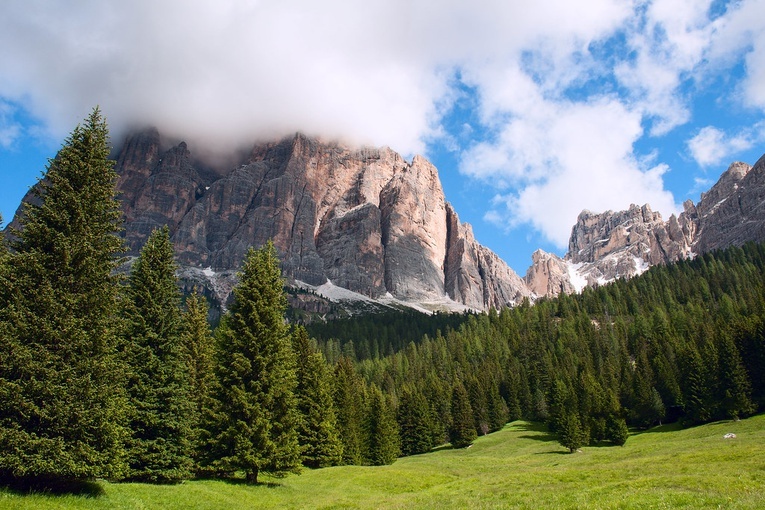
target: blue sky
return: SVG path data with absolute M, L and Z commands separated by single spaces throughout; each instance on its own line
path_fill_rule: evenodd
M 597 212 L 647 203 L 667 217 L 712 185 L 732 160 L 754 163 L 765 151 L 765 1 L 597 0 L 490 1 L 330 0 L 112 1 L 14 0 L 0 4 L 0 212 L 6 222 L 71 129 L 98 103 L 105 112 L 117 146 L 132 127 L 153 124 L 169 136 L 221 153 L 298 131 L 357 144 L 386 145 L 408 157 L 422 153 L 438 167 L 446 195 L 463 221 L 471 223 L 477 238 L 523 275 L 536 248 L 564 255 L 571 227 L 582 208 Z

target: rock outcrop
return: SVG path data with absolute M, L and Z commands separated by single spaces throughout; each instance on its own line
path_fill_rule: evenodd
M 162 151 L 160 135 L 155 129 L 135 134 L 127 140 L 117 158 L 118 188 L 123 200 L 126 220 L 126 239 L 131 255 L 136 255 L 152 229 L 168 224 L 185 279 L 205 285 L 209 292 L 225 303 L 233 283 L 235 272 L 248 249 L 272 239 L 280 253 L 284 276 L 300 286 L 316 287 L 329 283 L 375 299 L 388 295 L 401 301 L 417 303 L 446 300 L 478 310 L 511 305 L 529 294 L 522 280 L 496 255 L 476 242 L 468 225 L 461 224 L 450 205 L 446 202 L 436 168 L 419 155 L 410 163 L 388 148 L 355 150 L 298 135 L 278 142 L 258 144 L 233 169 L 208 169 L 196 161 L 185 142 Z
M 753 166 L 739 162 L 733 163 L 708 192 L 702 194 L 698 205 L 686 200 L 683 212 L 678 216 L 673 215 L 666 221 L 648 205 L 640 207 L 633 205 L 627 210 L 618 212 L 608 211 L 597 215 L 583 210 L 572 230 L 568 251 L 564 258 L 542 252 L 535 253 L 532 264 L 524 280 L 535 296 L 554 296 L 561 292 L 579 291 L 585 286 L 601 285 L 618 278 L 638 275 L 653 265 L 670 263 L 714 250 L 753 241 L 765 241 L 765 155 Z

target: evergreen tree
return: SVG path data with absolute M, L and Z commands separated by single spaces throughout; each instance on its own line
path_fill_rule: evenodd
M 629 435 L 629 431 L 624 419 L 612 414 L 606 419 L 605 432 L 605 439 L 618 446 L 623 446 L 627 440 Z
M 119 236 L 121 212 L 115 194 L 116 175 L 109 154 L 107 125 L 96 107 L 83 124 L 76 127 L 33 190 L 36 199 L 24 204 L 18 231 L 13 231 L 13 254 L 1 271 L 0 310 L 0 474 L 8 476 L 77 479 L 118 476 L 124 467 L 124 427 L 125 397 L 121 388 L 124 371 L 116 356 L 119 277 L 116 272 L 123 243 Z
M 559 423 L 558 435 L 560 444 L 568 449 L 572 454 L 580 448 L 585 445 L 588 441 L 586 433 L 581 424 L 581 421 L 577 412 L 569 412 L 564 413 Z
M 364 389 L 364 382 L 357 374 L 351 360 L 343 355 L 335 366 L 334 377 L 334 399 L 337 413 L 339 434 L 342 444 L 342 463 L 350 465 L 360 465 L 362 461 Z
M 398 427 L 392 407 L 389 401 L 380 389 L 375 384 L 370 388 L 368 412 L 366 423 L 366 461 L 372 465 L 385 465 L 394 463 L 400 452 Z
M 311 344 L 307 331 L 301 326 L 297 326 L 293 332 L 293 346 L 297 361 L 297 405 L 300 417 L 298 429 L 298 438 L 303 466 L 314 468 L 328 467 L 340 464 L 342 457 L 342 444 L 339 437 L 332 391 L 331 378 L 323 355 L 315 350 Z
M 709 421 L 713 414 L 712 392 L 710 388 L 710 382 L 707 376 L 708 372 L 695 348 L 691 348 L 685 356 L 685 396 L 684 400 L 686 404 L 685 410 L 687 419 L 690 423 L 701 423 Z
M 198 468 L 202 458 L 205 445 L 205 436 L 203 416 L 210 405 L 210 396 L 214 382 L 214 344 L 207 317 L 208 313 L 208 305 L 206 299 L 195 291 L 186 300 L 186 309 L 182 317 L 183 328 L 182 332 L 190 390 L 190 399 L 193 408 L 190 421 L 192 448 L 192 456 Z
M 209 446 L 209 465 L 214 469 L 229 473 L 239 470 L 244 471 L 248 483 L 257 483 L 258 473 L 266 472 L 279 477 L 299 470 L 300 454 L 297 432 L 298 416 L 294 391 L 296 386 L 295 363 L 288 329 L 284 317 L 286 303 L 276 250 L 270 241 L 258 250 L 250 249 L 245 258 L 234 293 L 235 299 L 217 331 L 217 380 Z
M 412 388 L 407 388 L 402 393 L 400 397 L 397 415 L 401 439 L 401 451 L 403 455 L 414 455 L 429 452 L 433 446 L 434 429 L 431 416 L 429 404 L 422 394 Z
M 451 443 L 454 448 L 463 448 L 471 445 L 477 437 L 476 430 L 474 424 L 473 413 L 468 394 L 463 384 L 459 380 L 453 389 L 451 402 L 452 406 L 451 412 L 452 416 L 452 422 L 449 431 L 449 438 Z
M 181 325 L 180 294 L 175 273 L 177 267 L 167 225 L 151 233 L 132 268 L 127 289 L 126 317 L 127 327 L 125 353 L 129 369 L 127 390 L 132 408 L 130 418 L 131 437 L 128 443 L 129 466 L 128 479 L 163 483 L 179 481 L 189 477 L 192 464 L 191 430 L 194 408 L 190 393 L 187 357 Z
M 719 397 L 721 410 L 726 417 L 736 419 L 750 414 L 755 410 L 751 400 L 751 386 L 739 352 L 727 332 L 722 332 L 719 338 Z

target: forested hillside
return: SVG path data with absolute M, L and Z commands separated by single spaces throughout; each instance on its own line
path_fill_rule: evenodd
M 582 443 L 610 438 L 618 442 L 617 428 L 624 420 L 632 426 L 648 427 L 670 419 L 690 424 L 749 415 L 765 406 L 765 286 L 763 275 L 765 248 L 760 244 L 748 244 L 667 266 L 656 267 L 637 278 L 570 295 L 470 317 L 457 329 L 423 338 L 391 356 L 358 360 L 357 367 L 367 383 L 381 387 L 400 402 L 413 394 L 427 401 L 436 430 L 446 430 L 453 421 L 450 403 L 454 387 L 464 385 L 468 391 L 475 429 L 480 433 L 500 428 L 509 419 L 523 418 L 546 421 L 552 430 L 561 432 L 579 422 Z M 358 344 L 374 341 L 368 331 Z M 321 346 L 331 353 L 335 348 L 331 342 Z M 389 322 L 381 321 L 380 326 L 385 331 Z

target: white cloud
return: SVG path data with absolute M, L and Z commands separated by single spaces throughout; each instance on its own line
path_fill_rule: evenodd
M 665 134 L 675 127 L 686 123 L 690 118 L 690 112 L 683 97 L 677 94 L 684 78 L 692 72 L 701 61 L 712 30 L 708 16 L 711 0 L 692 2 L 681 0 L 658 0 L 646 4 L 644 16 L 636 16 L 627 31 L 627 44 L 635 55 L 634 59 L 626 58 L 617 64 L 614 71 L 616 78 L 628 89 L 633 100 L 647 118 L 652 119 L 651 134 L 656 137 Z
M 222 150 L 295 131 L 390 147 L 407 155 L 424 150 L 427 141 L 439 137 L 456 144 L 469 133 L 446 133 L 439 122 L 459 95 L 454 77 L 477 92 L 477 121 L 469 131 L 475 134 L 490 132 L 487 140 L 467 148 L 461 169 L 469 176 L 491 180 L 504 197 L 488 217 L 506 218 L 510 225 L 531 224 L 559 246 L 565 244 L 571 224 L 582 207 L 597 210 L 646 202 L 666 214 L 676 206 L 663 185 L 661 164 L 648 165 L 635 154 L 634 144 L 648 133 L 657 137 L 690 120 L 690 106 L 680 89 L 704 70 L 724 66 L 745 52 L 746 75 L 740 90 L 747 103 L 765 108 L 765 0 L 744 0 L 713 22 L 708 18 L 712 0 L 615 0 L 512 2 L 501 0 L 447 0 L 438 3 L 403 0 L 348 1 L 272 0 L 136 0 L 129 2 L 30 0 L 0 3 L 0 97 L 22 105 L 59 139 L 97 103 L 103 107 L 118 144 L 123 133 L 135 125 L 154 124 L 169 136 L 216 145 Z M 0 144 L 17 133 L 0 134 Z
M 713 126 L 707 126 L 699 130 L 697 134 L 687 142 L 687 147 L 694 160 L 702 167 L 707 167 L 720 164 L 730 160 L 734 156 L 752 147 L 756 144 L 765 141 L 765 122 L 761 122 L 751 128 L 745 129 L 733 134 L 729 134 Z
M 724 16 L 715 21 L 711 42 L 707 57 L 715 67 L 730 67 L 739 61 L 743 57 L 746 72 L 740 87 L 742 98 L 745 104 L 765 110 L 765 55 L 765 0 L 749 0 L 732 4 L 730 11 Z
M 667 214 L 678 210 L 671 194 L 664 189 L 661 177 L 667 169 L 664 165 L 647 168 L 633 157 L 633 144 L 642 134 L 640 114 L 627 108 L 614 97 L 601 97 L 588 103 L 556 102 L 541 99 L 507 124 L 496 142 L 479 144 L 463 155 L 462 166 L 464 172 L 489 180 L 507 179 L 518 183 L 515 192 L 505 193 L 495 199 L 495 207 L 485 218 L 495 223 L 501 218 L 511 227 L 527 222 L 558 247 L 566 248 L 572 225 L 583 208 L 598 211 L 623 209 L 631 203 L 650 203 L 653 208 Z
M 4 101 L 0 97 L 0 148 L 10 148 L 21 134 L 21 126 L 14 118 L 14 110 L 11 104 Z

